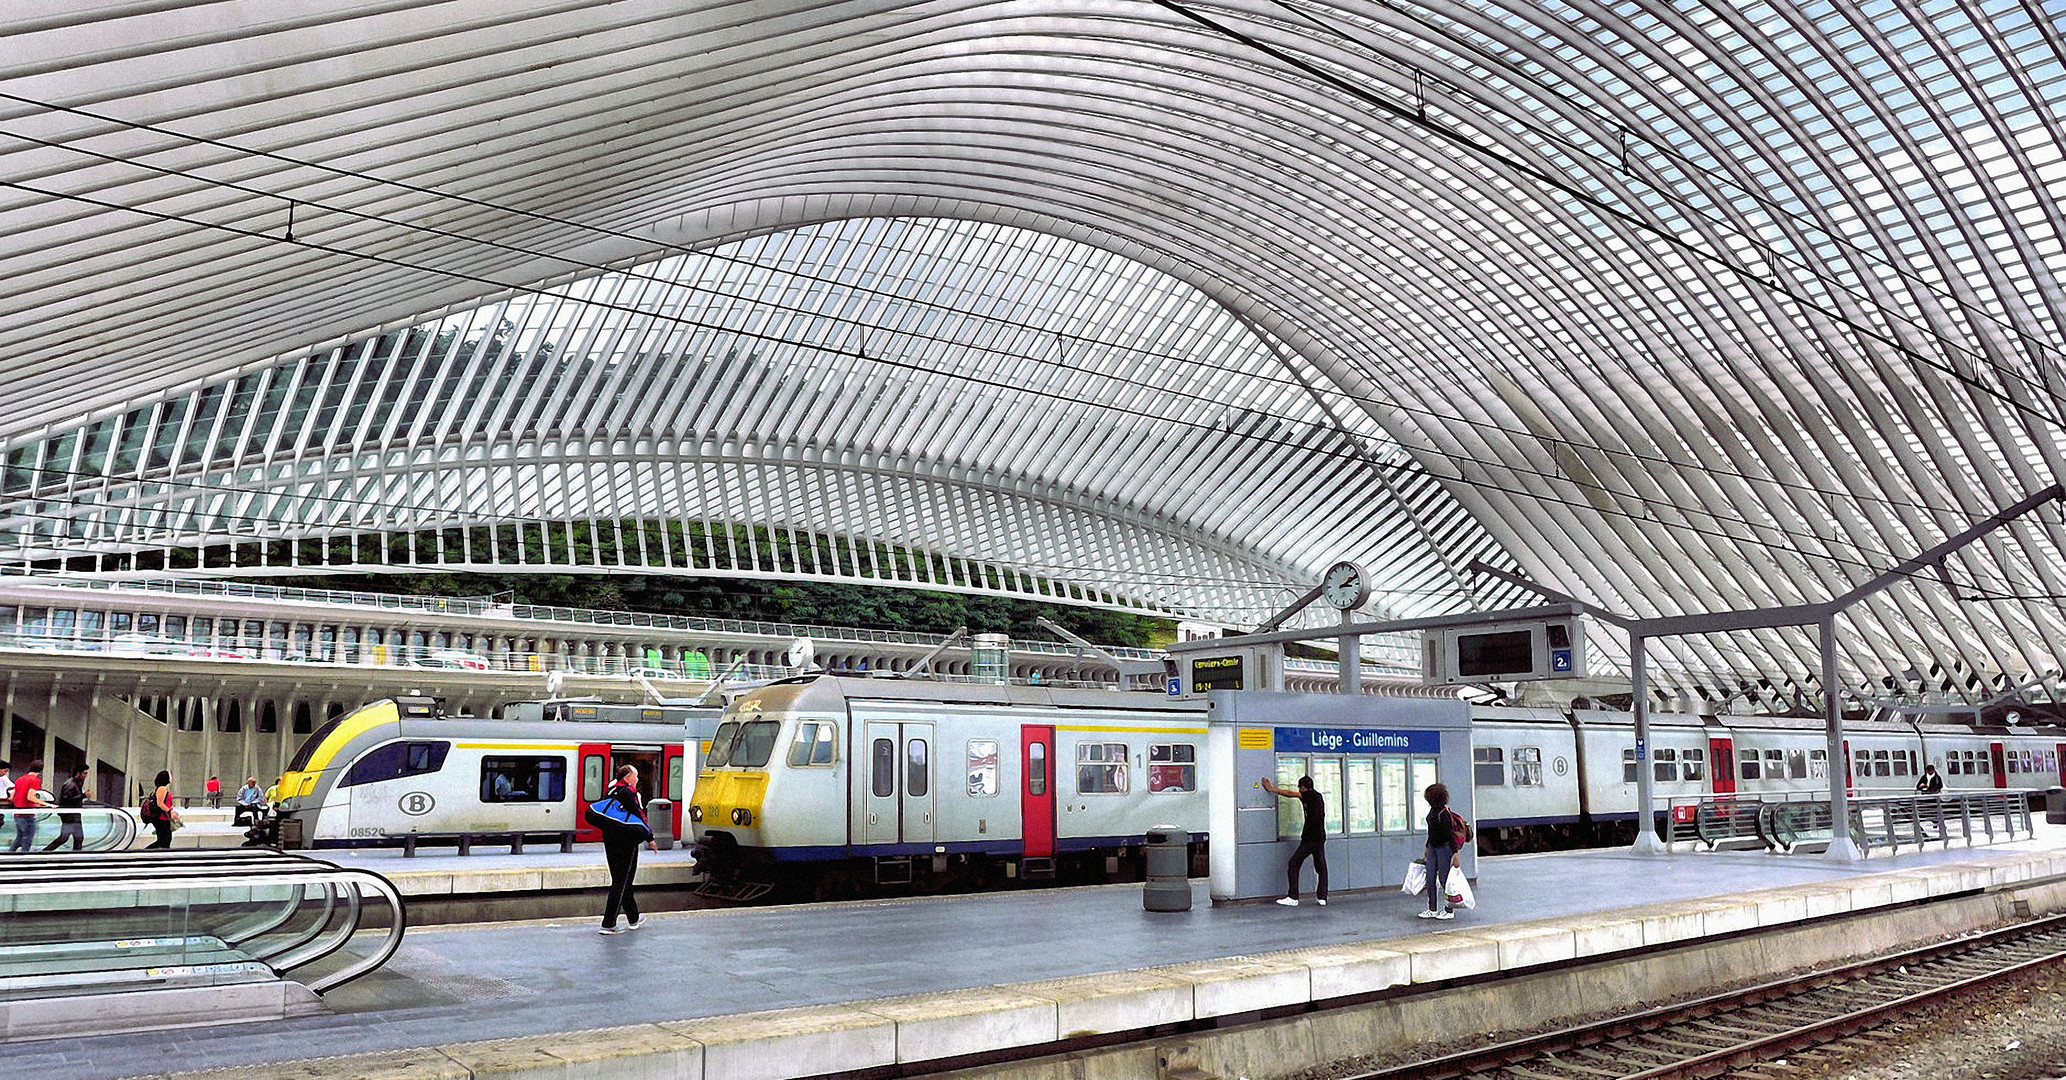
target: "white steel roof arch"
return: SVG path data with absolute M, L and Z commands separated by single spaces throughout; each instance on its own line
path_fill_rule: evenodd
M 0 404 L 23 439 L 123 411 L 436 312 L 685 250 L 852 218 L 962 219 L 1037 230 L 1126 256 L 1200 289 L 1272 343 L 1280 376 L 1306 385 L 1306 421 L 1379 458 L 1221 441 L 1226 460 L 1305 469 L 1329 483 L 1392 475 L 1383 455 L 1411 454 L 1408 489 L 1332 502 L 1311 482 L 1184 514 L 1172 536 L 1212 537 L 1293 578 L 1417 529 L 1420 554 L 1395 567 L 1414 588 L 1477 604 L 1441 541 L 1463 507 L 1490 533 L 1473 542 L 1561 588 L 1647 615 L 1825 597 L 2049 481 L 2059 465 L 2063 212 L 2045 192 L 2066 183 L 2066 16 L 2045 0 L 1923 3 L 1524 0 L 1353 5 L 1313 0 L 1092 4 L 1050 0 L 606 5 L 573 0 L 318 2 L 263 12 L 199 1 L 10 12 L 0 128 L 17 137 L 0 172 L 0 263 L 21 286 L 0 304 Z M 1847 619 L 1846 662 L 1857 684 L 1906 668 L 1997 683 L 2061 666 L 2059 531 L 2048 519 L 1961 556 L 1954 591 L 1930 583 L 1881 595 Z M 1803 642 L 1771 634 L 1663 646 L 1687 680 L 1792 679 L 1813 666 Z M 1166 446 L 1103 487 L 1074 482 L 1065 443 L 1015 479 L 1118 506 L 1149 506 L 1178 460 Z M 683 423 L 734 398 L 686 400 L 668 416 L 617 401 L 631 375 L 555 387 L 554 417 L 601 408 L 601 430 Z M 942 435 L 879 410 L 818 418 L 809 438 L 900 459 L 897 441 Z M 1129 431 L 1002 407 L 978 415 L 1005 433 Z M 1122 405 L 1140 394 L 1123 379 L 1101 391 Z M 200 146 L 131 121 L 224 140 Z M 1411 485 L 1441 483 L 1451 501 L 1429 501 Z M 291 202 L 298 243 L 282 243 Z

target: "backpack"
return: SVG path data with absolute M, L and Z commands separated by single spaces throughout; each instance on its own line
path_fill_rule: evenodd
M 1454 846 L 1459 849 L 1474 839 L 1474 831 L 1470 823 L 1454 811 L 1450 809 L 1449 813 Z
M 154 823 L 162 817 L 162 810 L 158 803 L 156 791 L 154 790 L 145 796 L 139 808 L 139 816 L 147 823 Z

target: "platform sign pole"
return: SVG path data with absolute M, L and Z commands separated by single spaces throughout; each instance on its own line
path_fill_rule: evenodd
M 1849 773 L 1846 757 L 1840 693 L 1838 683 L 1835 617 L 1831 615 L 1820 623 L 1819 630 L 1827 746 L 1828 775 L 1832 816 L 1832 835 L 1826 858 L 1830 861 L 1849 863 L 1862 860 L 1864 855 L 1849 834 L 1847 777 Z
M 1339 654 L 1340 666 L 1339 689 L 1342 694 L 1353 696 L 1360 693 L 1360 637 L 1352 633 L 1344 633 L 1339 639 Z M 1345 626 L 1351 625 L 1355 620 L 1353 612 L 1346 609 L 1341 611 L 1341 623 Z
M 1636 854 L 1665 854 L 1669 849 L 1656 833 L 1654 812 L 1655 782 L 1654 773 L 1650 765 L 1650 731 L 1647 680 L 1647 639 L 1641 634 L 1632 632 L 1630 639 L 1632 686 L 1632 707 L 1637 775 L 1637 833 L 1630 850 Z

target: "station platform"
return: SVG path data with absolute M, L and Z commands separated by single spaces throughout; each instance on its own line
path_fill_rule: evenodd
M 2035 838 L 2011 844 L 1913 853 L 1845 865 L 1810 857 L 1717 853 L 1639 857 L 1617 850 L 1483 858 L 1476 887 L 1480 906 L 1447 923 L 1416 918 L 1426 900 L 1393 891 L 1337 896 L 1331 906 L 1210 905 L 1201 880 L 1191 912 L 1145 913 L 1139 885 L 657 914 L 635 933 L 598 936 L 596 918 L 414 929 L 386 969 L 326 997 L 333 1014 L 288 1021 L 12 1044 L 6 1052 L 11 1073 L 96 1080 L 148 1075 L 344 1077 L 667 1076 L 760 1080 L 877 1068 L 1113 1032 L 1259 1015 L 1263 1011 L 1607 955 L 2066 876 L 2066 827 L 2039 826 Z

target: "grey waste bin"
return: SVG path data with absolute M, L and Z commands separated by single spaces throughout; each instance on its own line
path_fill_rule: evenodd
M 2045 791 L 2045 818 L 2049 824 L 2066 824 L 2066 788 L 2054 786 Z
M 647 803 L 648 822 L 652 829 L 654 842 L 662 850 L 670 850 L 676 845 L 673 830 L 672 801 L 664 798 L 654 798 Z
M 1146 880 L 1144 888 L 1144 908 L 1149 911 L 1166 912 L 1189 911 L 1192 905 L 1192 895 L 1188 876 L 1189 864 L 1189 833 L 1175 826 L 1162 825 L 1151 828 L 1146 834 Z

